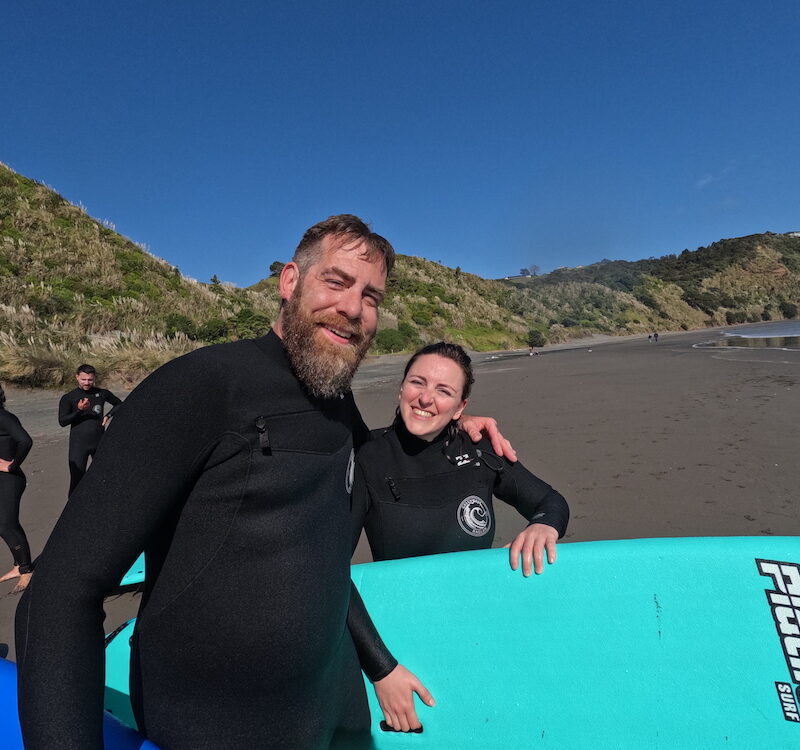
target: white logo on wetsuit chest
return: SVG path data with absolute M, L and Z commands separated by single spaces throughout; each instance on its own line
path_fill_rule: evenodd
M 462 500 L 457 510 L 457 519 L 460 526 L 466 533 L 476 537 L 485 535 L 491 529 L 491 515 L 488 507 L 485 501 L 478 496 L 472 495 Z
M 354 449 L 351 449 L 345 477 L 345 488 L 347 493 L 351 494 L 354 480 L 355 458 Z

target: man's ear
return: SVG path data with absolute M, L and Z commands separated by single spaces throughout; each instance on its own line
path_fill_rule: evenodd
M 282 300 L 287 300 L 291 298 L 295 291 L 299 283 L 300 277 L 300 270 L 298 266 L 295 262 L 291 261 L 283 267 L 280 273 L 279 284 L 280 295 Z

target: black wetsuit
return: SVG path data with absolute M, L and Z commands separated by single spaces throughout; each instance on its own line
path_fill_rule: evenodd
M 73 492 L 78 483 L 85 474 L 89 458 L 94 456 L 104 430 L 102 423 L 104 416 L 113 416 L 117 406 L 123 402 L 109 390 L 92 386 L 88 391 L 78 387 L 60 398 L 58 420 L 62 427 L 70 425 L 70 434 L 68 459 L 70 475 L 69 495 Z M 85 410 L 78 409 L 77 403 L 84 398 L 89 398 L 89 408 Z M 113 407 L 104 415 L 105 403 L 110 403 Z
M 32 447 L 32 440 L 20 423 L 17 417 L 0 406 L 0 458 L 11 462 L 8 473 L 0 471 L 0 536 L 8 545 L 12 553 L 15 565 L 19 566 L 20 573 L 29 573 L 32 569 L 30 550 L 26 536 L 19 522 L 19 508 L 21 498 L 26 486 L 26 478 L 20 467 Z
M 146 379 L 120 406 L 89 471 L 68 503 L 37 564 L 37 571 L 16 615 L 22 727 L 27 750 L 101 750 L 100 713 L 103 697 L 103 601 L 141 550 L 146 549 L 147 577 L 132 645 L 132 702 L 143 734 L 167 750 L 236 749 L 355 747 L 368 736 L 369 712 L 355 648 L 346 624 L 350 599 L 350 491 L 353 449 L 368 434 L 350 393 L 326 400 L 309 397 L 290 369 L 280 339 L 273 332 L 262 338 L 203 348 L 168 363 Z
M 495 530 L 493 495 L 515 507 L 531 523 L 544 523 L 556 529 L 560 538 L 565 533 L 569 517 L 568 505 L 562 495 L 530 472 L 519 462 L 512 463 L 493 454 L 488 439 L 475 445 L 460 431 L 445 449 L 447 429 L 430 443 L 409 433 L 399 418 L 393 426 L 383 431 L 375 431 L 373 439 L 362 447 L 357 456 L 353 495 L 353 516 L 356 526 L 364 525 L 374 559 L 381 560 L 486 548 L 491 547 Z

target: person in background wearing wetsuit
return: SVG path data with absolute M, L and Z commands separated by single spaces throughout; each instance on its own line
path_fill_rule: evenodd
M 28 586 L 33 569 L 29 545 L 24 531 L 19 522 L 19 510 L 21 498 L 26 486 L 26 478 L 21 466 L 32 446 L 32 439 L 22 426 L 18 418 L 5 408 L 5 392 L 0 385 L 0 536 L 8 545 L 14 560 L 14 566 L 0 578 L 0 582 L 19 577 L 19 580 L 11 593 L 19 593 Z
M 148 571 L 131 646 L 131 699 L 138 727 L 153 743 L 172 750 L 313 750 L 370 746 L 370 718 L 360 666 L 374 679 L 398 671 L 391 657 L 365 665 L 370 649 L 355 648 L 350 621 L 359 600 L 350 581 L 351 532 L 350 505 L 354 451 L 369 435 L 350 391 L 350 381 L 376 333 L 378 310 L 395 254 L 390 244 L 353 215 L 334 216 L 308 229 L 278 282 L 283 305 L 272 331 L 260 338 L 204 347 L 167 363 L 143 381 L 121 405 L 100 445 L 92 467 L 73 494 L 46 545 L 16 615 L 20 718 L 26 750 L 102 750 L 103 600 L 144 548 Z M 493 421 L 474 418 L 467 430 L 479 440 L 481 426 L 494 431 L 499 451 L 510 450 Z
M 77 369 L 76 374 L 77 388 L 63 396 L 60 401 L 58 419 L 62 427 L 70 426 L 68 461 L 70 476 L 69 496 L 71 495 L 86 472 L 89 458 L 94 456 L 105 428 L 116 408 L 122 401 L 110 391 L 95 386 L 96 370 L 92 365 L 82 364 Z M 111 404 L 111 409 L 105 415 L 104 408 L 106 403 Z
M 563 496 L 520 464 L 496 456 L 487 440 L 474 444 L 455 426 L 466 405 L 474 379 L 469 356 L 459 345 L 441 342 L 424 347 L 411 357 L 405 369 L 395 421 L 388 429 L 372 431 L 372 439 L 358 451 L 352 497 L 355 541 L 364 526 L 375 561 L 450 552 L 491 548 L 495 529 L 493 495 L 515 507 L 529 524 L 510 544 L 509 560 L 512 570 L 517 570 L 521 557 L 523 574 L 542 573 L 545 553 L 550 564 L 556 561 L 556 541 L 565 534 L 570 512 Z M 409 688 L 390 679 L 374 685 L 388 724 L 406 731 L 420 725 Z

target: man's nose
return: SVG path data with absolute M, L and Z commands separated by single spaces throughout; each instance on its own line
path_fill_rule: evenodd
M 363 307 L 363 301 L 360 290 L 350 286 L 339 298 L 336 307 L 338 312 L 351 320 L 356 321 L 361 319 Z

